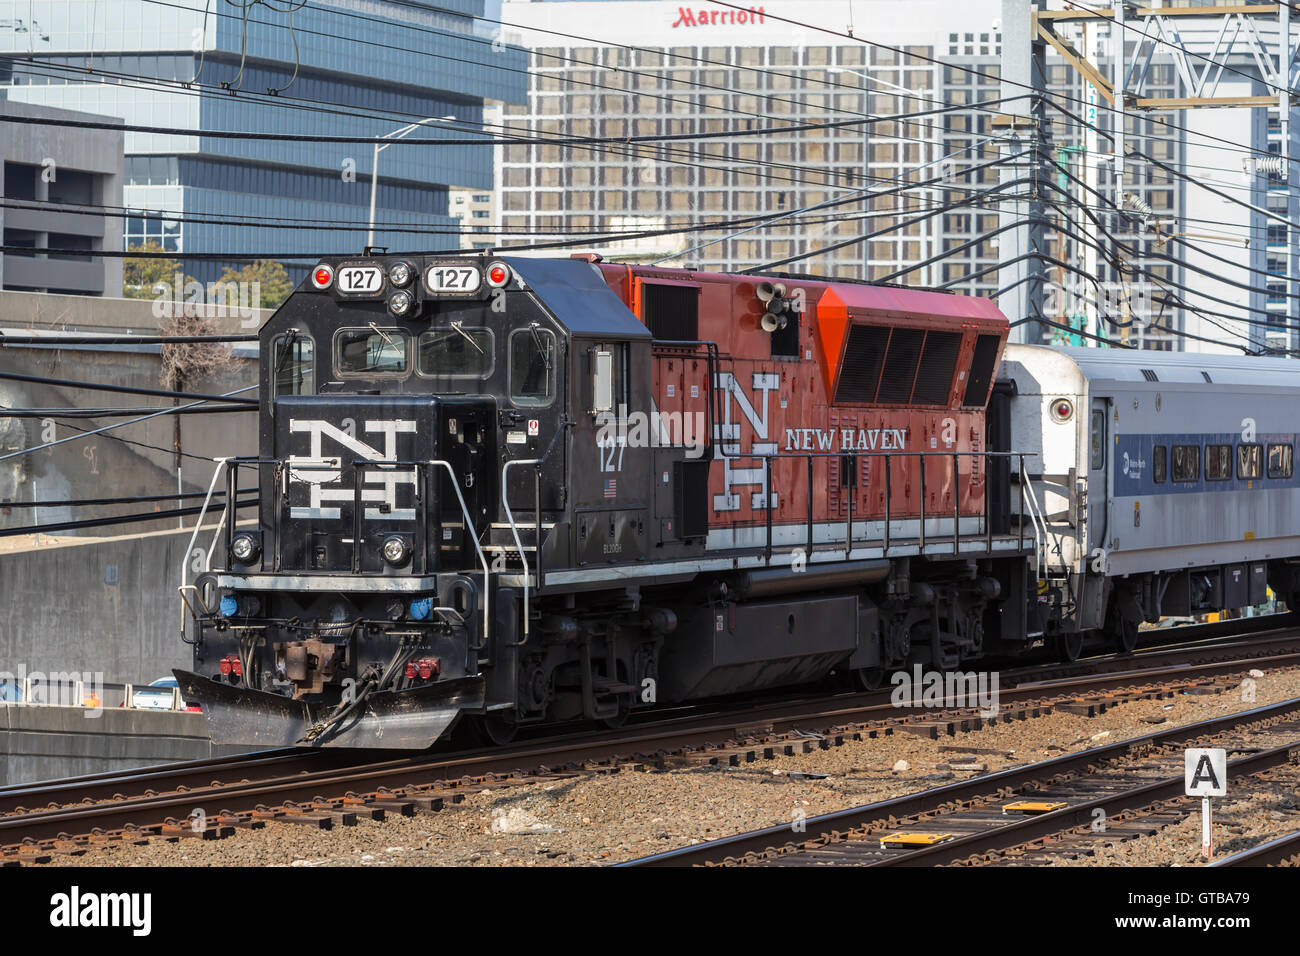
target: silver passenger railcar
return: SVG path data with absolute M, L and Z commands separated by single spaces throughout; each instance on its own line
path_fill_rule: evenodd
M 1300 371 L 1292 361 L 1249 357 L 1010 345 L 1000 374 L 1009 397 L 1011 442 L 1027 453 L 1023 516 L 1040 539 L 1038 588 L 1045 634 L 1066 658 L 1077 656 L 1087 639 L 1100 636 L 1123 651 L 1133 647 L 1141 621 L 1240 608 L 1265 602 L 1269 584 L 1279 596 L 1294 605 L 1300 549 L 1300 492 L 1294 462 L 1300 394 Z

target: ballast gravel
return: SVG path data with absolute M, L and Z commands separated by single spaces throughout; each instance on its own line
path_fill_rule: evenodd
M 1254 681 L 1254 698 L 1241 686 L 1223 693 L 1126 703 L 1091 718 L 1061 712 L 934 740 L 902 732 L 806 754 L 727 767 L 688 765 L 657 770 L 597 774 L 480 792 L 437 813 L 424 812 L 322 831 L 291 824 L 273 824 L 216 841 L 156 839 L 146 845 L 113 845 L 76 856 L 56 856 L 49 865 L 88 866 L 540 866 L 604 865 L 765 826 L 796 823 L 801 819 L 901 795 L 990 772 L 1300 696 L 1300 668 L 1266 673 Z M 1079 862 L 1088 865 L 1194 865 L 1200 860 L 1185 831 L 1199 833 L 1199 804 L 1184 823 L 1153 836 L 1115 845 Z M 1291 791 L 1224 806 L 1222 822 L 1242 828 L 1240 833 L 1225 833 L 1224 850 L 1300 828 L 1300 799 Z

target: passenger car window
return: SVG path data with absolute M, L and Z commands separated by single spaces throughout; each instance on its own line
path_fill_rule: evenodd
M 314 341 L 309 337 L 296 332 L 278 336 L 273 340 L 271 356 L 273 372 L 272 376 L 273 396 L 288 395 L 314 395 Z
M 510 389 L 512 402 L 518 405 L 548 405 L 554 396 L 556 358 L 555 337 L 549 330 L 532 327 L 513 331 L 510 340 Z
M 1257 479 L 1261 477 L 1262 469 L 1262 447 L 1257 444 L 1242 444 L 1237 446 L 1237 477 L 1241 479 Z
M 1105 463 L 1105 445 L 1106 415 L 1104 410 L 1093 410 L 1091 418 L 1091 438 L 1090 469 L 1095 470 L 1103 469 Z
M 1200 466 L 1200 455 L 1201 449 L 1199 445 L 1172 445 L 1171 466 L 1172 480 L 1176 482 L 1190 482 L 1199 480 Z
M 1167 472 L 1167 446 L 1163 445 L 1154 445 L 1153 452 L 1152 475 L 1154 483 L 1160 484 L 1166 482 Z
M 418 372 L 423 375 L 442 376 L 486 377 L 491 373 L 494 351 L 494 338 L 491 330 L 483 328 L 464 328 L 455 324 L 451 327 L 435 329 L 422 333 L 418 340 Z
M 1206 450 L 1206 480 L 1225 480 L 1231 477 L 1232 467 L 1232 445 L 1207 445 Z
M 1290 443 L 1284 444 L 1269 444 L 1268 449 L 1268 477 L 1278 479 L 1291 478 L 1293 474 L 1293 448 Z
M 344 329 L 337 334 L 335 340 L 335 370 L 340 375 L 359 375 L 390 376 L 405 373 L 408 367 L 409 334 L 399 328 L 370 328 L 361 329 Z

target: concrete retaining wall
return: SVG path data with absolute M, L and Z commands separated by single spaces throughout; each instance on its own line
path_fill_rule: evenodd
M 208 738 L 203 715 L 191 712 L 162 712 L 106 708 L 96 713 L 79 707 L 4 705 L 0 707 L 0 785 L 25 784 L 77 775 L 238 753 L 248 748 L 212 746 Z
M 18 675 L 20 668 L 28 672 L 89 672 L 105 682 L 143 684 L 170 675 L 172 668 L 192 666 L 190 648 L 179 639 L 182 609 L 177 592 L 181 561 L 192 531 L 171 530 L 135 536 L 90 540 L 73 538 L 16 552 L 0 553 L 0 670 Z M 205 548 L 212 534 L 207 530 L 199 536 Z

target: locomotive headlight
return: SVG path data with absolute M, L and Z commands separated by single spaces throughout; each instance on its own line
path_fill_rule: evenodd
M 409 553 L 405 539 L 395 535 L 387 538 L 382 545 L 382 554 L 384 558 L 390 565 L 399 566 L 405 562 Z
M 397 262 L 390 267 L 388 275 L 389 280 L 394 287 L 402 288 L 408 285 L 411 281 L 413 277 L 413 271 L 411 266 L 405 262 Z
M 1063 423 L 1067 422 L 1072 418 L 1074 411 L 1073 403 L 1069 399 L 1059 398 L 1052 401 L 1050 408 L 1050 413 L 1053 420 L 1059 423 Z
M 231 552 L 235 559 L 242 563 L 248 563 L 255 559 L 259 550 L 258 544 L 253 535 L 242 533 L 235 536 L 231 545 Z
M 405 316 L 410 312 L 414 302 L 413 298 L 409 292 L 399 290 L 389 297 L 388 302 L 388 308 L 396 316 Z

